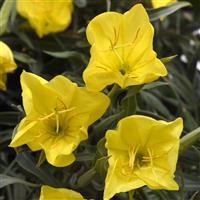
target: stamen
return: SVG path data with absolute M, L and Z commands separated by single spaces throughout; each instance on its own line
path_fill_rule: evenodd
M 44 117 L 39 118 L 39 121 L 42 121 L 48 119 L 54 115 L 55 115 L 55 110 L 53 110 L 53 112 L 48 115 Z M 75 107 L 72 107 L 72 108 L 59 111 L 56 111 L 57 114 L 61 114 L 69 112 L 75 109 Z
M 56 133 L 59 133 L 60 126 L 59 123 L 59 113 L 55 110 L 56 124 Z
M 129 166 L 132 170 L 134 168 L 135 162 L 136 157 L 137 159 L 136 155 L 138 151 L 140 146 L 138 144 L 138 146 L 130 148 L 129 151 Z

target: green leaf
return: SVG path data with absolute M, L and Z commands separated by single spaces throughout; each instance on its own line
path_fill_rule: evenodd
M 42 150 L 41 150 L 39 158 L 37 163 L 36 166 L 39 167 L 46 161 L 46 156 L 44 151 Z
M 8 146 L 9 143 L 11 139 L 12 135 L 13 129 L 8 129 L 0 131 L 0 150 L 1 150 Z
M 8 185 L 17 183 L 27 185 L 25 186 L 34 187 L 38 187 L 42 186 L 40 184 L 36 184 L 28 182 L 19 178 L 15 177 L 7 176 L 9 175 L 0 174 L 0 188 L 2 188 Z
M 136 114 L 148 116 L 158 120 L 162 120 L 166 121 L 167 119 L 164 117 L 155 113 L 150 112 L 145 110 L 138 109 L 136 113 Z
M 137 100 L 136 96 L 138 92 L 142 89 L 143 85 L 137 85 L 129 87 L 127 95 L 124 97 L 121 103 L 122 109 L 124 110 L 125 114 L 125 116 L 129 116 L 130 115 L 135 114 L 137 107 Z
M 17 60 L 26 64 L 33 64 L 37 62 L 36 60 L 32 58 L 28 55 L 24 53 L 14 51 L 13 54 L 14 54 L 14 58 Z
M 7 29 L 7 25 L 9 18 L 9 17 L 11 13 L 12 8 L 14 5 L 15 1 L 9 0 L 5 0 L 2 7 L 1 6 L 0 15 L 0 35 L 4 34 L 4 31 L 5 33 Z
M 21 114 L 19 112 L 11 111 L 9 112 L 0 112 L 0 125 L 15 126 L 19 121 Z
M 140 93 L 142 97 L 142 100 L 143 98 L 150 107 L 151 105 L 151 108 L 157 111 L 164 116 L 168 117 L 168 119 L 171 115 L 167 108 L 162 102 L 161 100 L 154 95 L 150 93 L 145 91 L 141 91 Z
M 95 126 L 93 131 L 92 134 L 93 135 L 97 134 L 99 135 L 103 133 L 105 133 L 105 131 L 109 128 L 111 128 L 113 124 L 114 124 L 120 119 L 124 116 L 124 112 L 122 110 L 121 112 L 114 114 L 102 120 L 99 124 Z
M 198 127 L 198 124 L 195 120 L 193 114 L 188 111 L 187 109 L 183 108 L 182 111 L 182 116 L 184 120 L 184 126 L 186 130 L 191 131 Z
M 106 175 L 108 165 L 107 162 L 109 157 L 105 156 L 100 158 L 96 161 L 96 162 L 94 166 L 95 167 L 93 167 L 87 171 L 82 175 L 79 178 L 77 182 L 77 186 L 79 187 L 83 187 L 89 184 L 93 178 L 96 174 L 97 172 L 100 173 L 101 176 L 105 177 Z
M 49 55 L 54 57 L 63 59 L 70 58 L 78 58 L 84 62 L 86 65 L 88 62 L 88 61 L 85 56 L 85 55 L 79 52 L 75 51 L 69 51 L 57 52 L 43 51 L 45 53 Z
M 160 19 L 162 17 L 168 16 L 169 15 L 184 7 L 191 6 L 191 4 L 189 2 L 183 1 L 182 2 L 178 2 L 171 4 L 168 6 L 162 7 L 155 9 L 148 9 L 147 11 L 149 15 L 151 21 L 154 21 Z
M 169 84 L 170 83 L 158 81 L 156 82 L 151 83 L 144 85 L 145 86 L 141 89 L 144 90 L 149 90 L 154 89 L 158 87 L 164 86 L 168 86 Z
M 16 160 L 16 161 L 21 168 L 22 166 L 22 168 L 35 176 L 41 181 L 45 184 L 51 185 L 51 186 L 55 187 L 59 187 L 60 185 L 54 177 L 49 173 L 47 168 L 46 167 L 44 171 L 44 169 L 40 167 L 40 168 L 36 166 L 36 164 L 33 159 L 30 153 L 26 152 L 21 152 L 23 153 L 18 154 Z
M 107 155 L 107 152 L 105 146 L 106 140 L 104 136 L 100 141 L 99 139 L 99 142 L 97 144 L 97 158 L 102 157 Z
M 108 161 L 109 157 L 107 156 L 103 156 L 105 157 L 102 157 L 96 161 L 95 166 L 96 171 L 99 173 L 101 173 L 99 174 L 105 178 L 107 171 L 108 165 Z
M 92 168 L 87 171 L 82 175 L 80 176 L 77 182 L 77 186 L 79 187 L 83 187 L 89 184 L 93 178 L 96 174 L 96 170 L 94 166 L 93 168 Z
M 173 56 L 166 57 L 159 59 L 165 64 L 171 61 L 175 58 L 177 57 L 177 55 L 173 55 Z
M 94 153 L 88 152 L 81 152 L 83 153 L 79 153 L 75 154 L 76 158 L 76 161 L 82 162 L 85 161 L 92 161 L 94 159 L 95 155 Z
M 34 46 L 31 40 L 28 35 L 24 32 L 17 29 L 13 31 L 18 37 L 19 38 L 31 49 L 34 49 Z
M 180 142 L 180 146 L 179 153 L 181 154 L 187 150 L 188 148 L 192 146 L 192 144 L 196 142 L 200 137 L 200 127 L 198 127 L 198 128 L 189 133 L 181 138 Z

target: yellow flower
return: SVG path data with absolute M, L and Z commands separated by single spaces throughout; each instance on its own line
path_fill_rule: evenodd
M 153 50 L 153 37 L 154 31 L 152 26 L 150 23 L 149 18 L 144 8 L 141 4 L 138 4 L 124 14 L 113 12 L 106 12 L 95 17 L 89 24 L 86 31 L 88 40 L 91 45 L 91 58 L 88 66 L 83 73 L 83 77 L 87 87 L 92 90 L 99 91 L 111 84 L 116 83 L 123 88 L 133 85 L 138 85 L 150 82 L 155 80 L 160 76 L 165 76 L 167 72 L 164 66 L 159 59 L 156 58 L 156 54 Z
M 75 157 L 73 153 L 81 141 L 88 138 L 87 130 L 88 126 L 101 117 L 109 105 L 109 98 L 101 92 L 91 92 L 86 90 L 86 88 L 79 87 L 68 79 L 61 75 L 57 76 L 51 80 L 49 82 L 36 75 L 27 72 L 23 72 L 21 78 L 23 105 L 25 110 L 26 116 L 20 123 L 16 133 L 10 145 L 12 148 L 26 144 L 30 147 L 32 151 L 43 149 L 45 153 L 48 162 L 55 166 L 59 167 L 68 165 L 75 161 Z
M 71 20 L 73 8 L 72 0 L 50 0 L 52 1 L 46 0 L 17 0 L 17 10 L 20 15 L 27 19 L 32 27 L 36 32 L 39 37 L 42 37 L 50 33 L 60 32 L 65 30 L 69 25 L 71 22 Z
M 167 6 L 169 4 L 177 2 L 177 0 L 151 0 L 152 4 L 153 7 L 156 8 Z
M 108 173 L 107 174 L 104 193 L 104 199 L 107 200 L 114 196 L 117 193 L 130 191 L 145 185 L 152 189 L 158 189 L 177 190 L 179 185 L 173 180 L 178 156 L 179 143 L 179 139 L 183 126 L 181 117 L 172 122 L 158 121 L 146 116 L 134 115 L 125 118 L 120 121 L 116 130 L 108 130 L 106 134 L 106 148 L 108 149 L 109 163 Z
M 7 76 L 6 74 L 14 71 L 16 68 L 17 67 L 14 61 L 12 52 L 8 46 L 4 43 L 0 41 L 0 89 L 2 90 L 6 90 L 6 84 Z
M 40 199 L 38 200 L 84 200 L 84 199 L 80 193 L 79 195 L 79 193 L 72 190 L 67 189 L 63 188 L 54 188 L 49 186 L 43 185 L 45 186 L 42 186 L 41 190 Z

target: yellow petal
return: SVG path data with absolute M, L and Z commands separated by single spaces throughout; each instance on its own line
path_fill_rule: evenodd
M 7 76 L 6 74 L 0 74 L 0 89 L 4 91 L 6 90 L 6 86 Z
M 14 61 L 12 52 L 10 48 L 4 43 L 0 41 L 0 65 L 1 63 L 0 73 L 6 73 L 14 71 L 16 69 L 16 65 Z
M 99 92 L 93 92 L 89 91 L 85 88 L 79 88 L 74 96 L 71 106 L 71 107 L 75 107 L 80 114 L 82 113 L 88 116 L 88 120 L 86 124 L 86 125 L 90 125 L 93 123 L 103 115 L 108 107 L 110 103 L 110 101 L 108 97 L 104 94 Z
M 23 71 L 20 77 L 21 82 L 22 92 L 23 106 L 26 114 L 29 114 L 33 108 L 31 107 L 33 107 L 32 102 L 33 104 L 32 99 L 32 93 L 30 88 L 29 87 L 29 82 L 34 82 L 38 81 L 42 85 L 46 84 L 47 82 L 46 80 L 32 73 L 29 73 L 25 71 Z
M 74 95 L 77 88 L 77 84 L 71 82 L 70 80 L 63 76 L 60 75 L 55 77 L 51 80 L 50 80 L 46 86 L 54 90 L 59 94 L 66 106 L 69 106 L 71 103 L 73 96 Z M 66 94 L 67 92 L 67 96 Z
M 139 43 L 141 39 L 142 38 L 146 36 L 146 41 L 148 43 L 143 46 L 140 46 L 142 50 L 143 49 L 144 50 L 146 46 L 151 45 L 152 47 L 153 33 L 153 28 L 149 21 L 149 18 L 147 13 L 145 9 L 142 4 L 137 4 L 134 6 L 121 17 L 123 17 L 123 21 L 121 25 L 120 34 L 122 36 L 123 40 L 123 44 L 134 44 L 138 45 L 138 41 Z M 131 23 L 131 27 L 130 25 Z
M 37 123 L 39 122 L 35 121 L 29 122 L 26 117 L 20 122 L 18 129 L 17 127 L 17 132 L 13 139 L 12 140 L 9 146 L 12 147 L 17 147 L 25 144 L 30 142 L 34 140 L 34 137 L 39 133 L 33 129 L 37 126 Z
M 75 191 L 64 188 L 55 188 L 45 185 L 43 185 L 41 189 L 40 199 L 38 200 L 57 200 L 55 199 L 64 200 L 84 200 L 84 199 L 81 195 L 81 194 Z
M 55 91 L 47 87 L 46 85 L 48 82 L 40 77 L 31 73 L 25 72 L 23 72 L 21 76 L 22 76 L 21 83 L 24 89 L 23 102 L 25 109 L 29 113 L 31 106 L 35 107 L 33 109 L 39 113 L 42 113 L 43 115 L 52 113 L 54 108 L 56 108 L 57 100 L 58 95 L 57 94 Z M 30 104 L 30 101 L 32 101 L 32 105 Z
M 47 133 L 43 133 L 37 140 L 42 148 L 45 152 L 46 157 L 48 162 L 53 165 L 57 167 L 63 167 L 69 165 L 75 161 L 75 157 L 72 153 L 77 147 L 79 144 L 81 140 L 78 136 L 80 135 L 76 134 L 76 137 L 72 137 L 72 134 L 65 133 L 68 135 L 64 136 L 59 136 L 54 135 L 50 136 L 48 132 Z
M 178 190 L 179 188 L 178 184 L 172 179 L 174 178 L 172 174 L 164 169 L 164 171 L 159 165 L 158 167 L 148 168 L 142 168 L 136 172 L 136 176 L 137 175 L 139 179 L 143 180 L 145 184 L 146 185 L 150 188 L 153 189 L 157 189 L 174 190 Z M 163 157 L 162 160 L 166 158 L 164 157 Z
M 28 0 L 26 1 L 22 0 L 18 0 L 17 3 L 17 10 L 19 14 L 27 19 L 32 27 L 35 30 L 39 37 L 43 37 L 43 36 L 48 34 L 51 33 L 59 32 L 64 30 L 68 27 L 71 22 L 71 17 L 73 9 L 73 7 L 72 0 L 68 0 L 58 1 L 55 0 L 51 1 L 42 1 Z
M 124 84 L 124 87 L 127 87 L 131 85 L 139 85 L 145 83 L 151 82 L 155 80 L 160 76 L 168 75 L 166 69 L 159 59 L 156 58 L 156 54 L 153 50 L 153 40 L 154 30 L 152 25 L 150 24 L 148 15 L 144 8 L 141 4 L 135 6 L 129 11 L 123 15 L 123 29 L 121 29 L 121 35 L 123 35 L 124 44 L 128 44 L 133 43 L 128 47 L 124 48 L 124 59 L 129 67 L 129 71 L 128 78 Z M 133 24 L 130 28 L 129 24 Z
M 74 154 L 64 155 L 60 154 L 58 155 L 54 155 L 53 156 L 52 151 L 47 151 L 49 152 L 45 152 L 46 157 L 48 162 L 52 165 L 58 167 L 63 167 L 67 166 L 71 164 L 75 161 L 75 157 Z
M 2 90 L 6 90 L 6 87 L 7 75 L 5 74 L 13 72 L 16 68 L 17 67 L 14 61 L 12 52 L 10 48 L 4 43 L 0 41 L 0 67 L 1 65 L 0 70 L 0 89 Z
M 129 146 L 125 143 L 121 137 L 121 135 L 115 130 L 108 130 L 106 133 L 106 145 L 105 145 L 108 150 L 108 156 L 111 156 L 110 160 L 109 158 L 109 163 L 110 165 L 114 165 L 115 161 L 118 159 L 119 155 L 126 156 L 127 152 L 129 148 Z
M 138 176 L 131 176 L 131 177 L 124 175 L 121 173 L 122 165 L 119 164 L 119 161 L 116 161 L 113 167 L 109 167 L 108 170 L 105 182 L 104 195 L 104 200 L 108 200 L 112 198 L 115 194 L 122 192 L 127 192 L 134 189 L 144 186 L 146 184 L 141 180 L 136 177 Z
M 41 148 L 41 144 L 40 146 L 39 143 L 35 140 L 37 139 L 33 140 L 32 142 L 27 143 L 27 145 L 31 150 L 32 151 L 36 151 L 41 150 L 42 146 Z
M 90 44 L 95 46 L 98 50 L 106 50 L 108 49 L 117 42 L 119 33 L 119 30 L 120 24 L 122 20 L 122 14 L 121 14 L 114 12 L 108 12 L 101 14 L 92 19 L 89 24 L 86 31 L 87 37 L 88 40 Z
M 183 127 L 181 117 L 176 120 L 172 122 L 166 122 L 161 120 L 159 121 L 149 117 L 138 115 L 133 115 L 120 120 L 120 121 L 118 125 L 118 129 L 121 134 L 123 139 L 129 146 L 133 145 L 133 140 L 136 144 L 140 144 L 142 148 L 143 147 L 145 146 L 149 147 L 153 147 L 153 145 L 159 145 L 159 143 L 161 143 L 171 141 L 173 145 L 173 141 L 177 141 L 181 133 Z M 141 124 L 145 124 L 142 127 Z

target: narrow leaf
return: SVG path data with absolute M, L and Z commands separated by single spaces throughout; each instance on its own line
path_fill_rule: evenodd
M 1 6 L 0 15 L 0 35 L 2 35 L 5 31 L 6 33 L 7 27 L 8 20 L 12 9 L 12 8 L 14 4 L 14 1 L 10 0 L 5 0 L 2 7 Z
M 27 185 L 25 186 L 36 187 L 40 187 L 40 184 L 36 184 L 28 182 L 19 178 L 15 177 L 7 176 L 9 175 L 0 174 L 0 188 L 2 188 L 8 185 L 17 183 Z
M 14 51 L 13 54 L 14 52 L 14 58 L 17 60 L 26 64 L 33 64 L 37 62 L 36 60 L 32 58 L 28 55 L 24 53 Z
M 198 128 L 189 133 L 181 138 L 180 143 L 180 147 L 179 152 L 180 154 L 187 150 L 188 148 L 200 138 L 200 127 L 198 127 Z
M 19 122 L 20 114 L 19 112 L 11 111 L 9 112 L 0 112 L 0 125 L 14 126 Z
M 151 21 L 154 21 L 160 19 L 162 17 L 168 16 L 169 15 L 184 7 L 191 6 L 191 4 L 189 2 L 183 1 L 182 2 L 178 2 L 171 4 L 168 6 L 162 7 L 155 9 L 148 9 L 147 11 L 149 15 Z
M 171 61 L 175 58 L 177 57 L 177 55 L 173 55 L 173 56 L 166 57 L 159 59 L 165 64 Z
M 149 90 L 154 89 L 158 87 L 169 85 L 169 83 L 165 82 L 158 81 L 156 82 L 151 83 L 144 85 L 145 86 L 141 89 L 144 90 Z
M 43 51 L 45 53 L 51 56 L 58 58 L 64 59 L 73 57 L 78 58 L 83 61 L 83 62 L 87 64 L 88 62 L 88 61 L 82 53 L 75 51 L 69 51 L 57 52 Z
M 79 177 L 77 184 L 78 187 L 83 187 L 89 184 L 93 178 L 96 174 L 96 171 L 94 167 L 92 168 L 87 171 L 82 175 Z
M 45 170 L 36 166 L 36 164 L 32 158 L 31 154 L 27 152 L 23 152 L 19 154 L 18 153 L 16 160 L 19 165 L 24 169 L 35 176 L 44 183 L 55 187 L 59 187 L 60 186 L 55 178 L 48 172 L 47 168 L 45 168 Z

